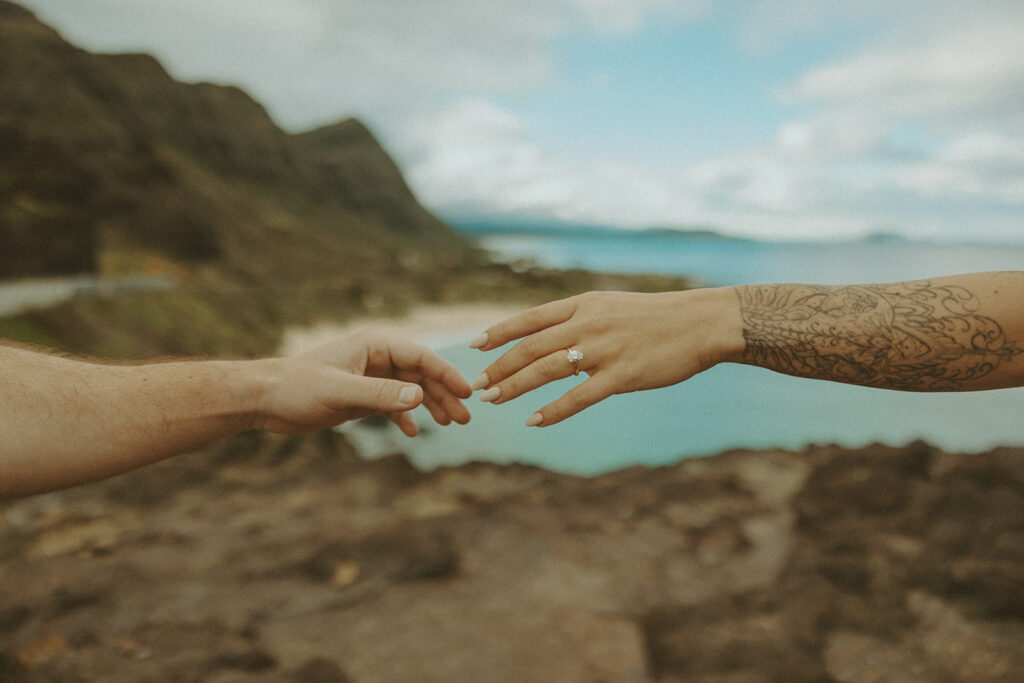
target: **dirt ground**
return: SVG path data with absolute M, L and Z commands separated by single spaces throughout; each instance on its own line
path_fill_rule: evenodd
M 1024 451 L 1007 449 L 976 455 L 945 454 L 920 443 L 852 451 L 820 446 L 801 451 L 734 452 L 655 468 L 632 468 L 585 480 L 532 467 L 476 463 L 422 474 L 400 454 L 374 462 L 361 459 L 341 435 L 325 432 L 303 438 L 247 434 L 107 482 L 0 505 L 0 680 L 35 681 L 716 681 L 1018 681 L 1024 668 Z

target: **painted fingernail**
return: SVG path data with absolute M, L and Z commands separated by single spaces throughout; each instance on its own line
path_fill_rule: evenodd
M 543 421 L 543 415 L 538 412 L 533 414 L 526 422 L 526 427 L 535 427 L 541 425 Z
M 469 344 L 469 348 L 479 349 L 486 345 L 488 339 L 488 335 L 486 332 L 479 335 L 472 340 Z
M 482 402 L 492 402 L 500 397 L 501 390 L 499 386 L 495 386 L 490 388 L 483 393 L 479 397 Z
M 415 389 L 410 386 L 405 386 L 400 390 L 399 397 L 399 402 L 406 405 L 410 404 L 414 401 L 416 393 Z
M 484 389 L 490 385 L 490 381 L 488 375 L 485 373 L 481 373 L 473 382 L 471 385 L 471 389 L 475 391 L 480 389 Z

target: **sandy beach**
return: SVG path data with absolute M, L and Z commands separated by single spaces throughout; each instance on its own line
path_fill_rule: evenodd
M 354 319 L 344 323 L 324 323 L 309 327 L 297 327 L 286 330 L 279 353 L 288 356 L 316 347 L 344 335 L 363 330 L 371 330 L 390 335 L 406 338 L 435 349 L 466 343 L 489 326 L 527 307 L 489 304 L 459 304 L 446 306 L 426 305 L 414 307 L 408 314 L 401 317 L 369 317 Z

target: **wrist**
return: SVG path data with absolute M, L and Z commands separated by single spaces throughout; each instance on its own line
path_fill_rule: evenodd
M 703 337 L 705 343 L 701 352 L 702 363 L 706 369 L 723 362 L 741 362 L 746 345 L 743 333 L 743 325 L 736 288 L 732 286 L 696 290 L 695 294 L 703 300 L 701 325 L 705 333 Z
M 277 357 L 257 360 L 231 361 L 223 362 L 223 375 L 226 379 L 225 385 L 232 418 L 238 421 L 238 431 L 243 431 L 263 428 L 268 416 L 266 408 L 267 398 L 272 391 L 282 373 L 280 369 L 281 361 Z

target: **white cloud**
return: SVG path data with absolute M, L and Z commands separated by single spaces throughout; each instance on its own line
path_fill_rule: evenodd
M 628 225 L 704 224 L 754 236 L 844 236 L 898 226 L 910 232 L 952 235 L 966 224 L 1008 235 L 1019 233 L 1024 194 L 1024 6 L 1020 0 L 830 0 L 508 0 L 488 3 L 477 0 L 260 0 L 22 0 L 85 47 L 108 50 L 139 49 L 154 53 L 180 78 L 236 83 L 255 95 L 286 128 L 298 129 L 352 115 L 364 117 L 401 161 L 412 184 L 426 204 L 445 213 L 516 213 Z M 505 96 L 538 91 L 558 82 L 553 41 L 572 33 L 618 41 L 648 26 L 695 22 L 731 21 L 733 39 L 769 58 L 800 40 L 817 47 L 841 37 L 831 61 L 811 65 L 777 95 L 802 115 L 780 126 L 773 139 L 686 167 L 667 169 L 608 158 L 598 140 L 590 158 L 557 158 L 538 144 L 530 121 L 492 103 Z
M 553 159 L 531 142 L 529 127 L 505 111 L 504 126 L 494 126 L 486 139 L 441 137 L 420 149 L 422 163 L 413 164 L 415 184 L 429 203 L 444 209 L 518 212 L 628 225 L 711 224 L 740 235 L 796 237 L 848 237 L 894 227 L 910 234 L 940 236 L 985 229 L 1005 237 L 1020 233 L 1012 210 L 1024 202 L 1024 16 L 1014 3 L 980 2 L 965 14 L 962 3 L 912 3 L 920 10 L 887 15 L 891 25 L 866 46 L 845 59 L 811 68 L 790 86 L 787 96 L 812 112 L 782 125 L 772 141 L 669 173 L 620 164 L 597 155 L 592 160 Z M 769 5 L 790 8 L 775 17 L 776 36 L 825 31 L 836 18 L 820 11 L 821 4 L 799 0 Z M 891 2 L 840 2 L 837 14 L 866 24 L 880 19 Z M 471 145 L 479 153 L 472 163 L 454 150 Z M 984 215 L 976 214 L 977 202 L 1003 208 Z M 616 25 L 629 28 L 632 21 L 626 11 Z M 471 129 L 464 121 L 455 128 Z
M 837 26 L 862 25 L 881 15 L 891 18 L 895 10 L 892 0 L 831 0 L 827 2 L 815 0 L 738 0 L 734 32 L 738 43 L 747 49 L 759 52 L 772 51 L 791 41 L 820 35 Z M 917 4 L 919 0 L 901 0 L 900 7 Z
M 154 53 L 177 78 L 239 84 L 267 106 L 278 121 L 290 129 L 301 129 L 355 114 L 388 126 L 398 126 L 407 112 L 437 106 L 457 93 L 520 93 L 546 84 L 555 72 L 549 42 L 570 29 L 619 35 L 630 34 L 655 16 L 681 22 L 701 13 L 706 0 L 504 0 L 498 3 L 475 0 L 434 0 L 425 3 L 406 0 L 167 0 L 23 0 L 27 5 L 63 29 L 69 38 L 91 49 L 115 51 L 137 49 Z
M 465 90 L 510 91 L 538 86 L 552 75 L 547 42 L 565 26 L 571 13 L 563 3 L 548 3 L 541 0 L 505 0 L 500 3 L 482 3 L 475 0 L 447 0 L 427 3 L 404 0 L 262 0 L 256 3 L 239 0 L 93 0 L 26 0 L 44 19 L 55 22 L 74 41 L 96 50 L 146 49 L 160 58 L 176 77 L 191 80 L 210 80 L 241 85 L 264 103 L 285 126 L 299 129 L 355 113 L 374 119 L 400 119 L 401 113 Z
M 925 162 L 898 168 L 892 175 L 893 183 L 917 193 L 928 199 L 939 197 L 966 197 L 1001 204 L 1015 205 L 1024 208 L 1024 138 L 1011 139 L 993 132 L 978 132 L 969 134 L 955 140 L 933 158 Z
M 553 181 L 562 175 L 554 162 L 526 139 L 522 123 L 514 116 L 487 102 L 478 100 L 462 102 L 450 109 L 422 118 L 409 127 L 402 141 L 409 162 L 408 174 L 411 183 L 438 204 L 465 211 L 482 210 L 488 206 L 504 211 L 551 210 L 565 192 Z
M 704 163 L 696 171 L 706 199 L 714 201 L 721 223 L 742 230 L 743 209 L 755 210 L 746 217 L 764 228 L 787 234 L 814 233 L 813 222 L 831 234 L 889 229 L 896 226 L 908 233 L 943 237 L 984 234 L 1019 238 L 1024 204 L 1024 3 L 995 0 L 968 4 L 942 1 L 900 3 L 901 12 L 889 9 L 890 3 L 840 1 L 828 4 L 832 17 L 821 13 L 822 3 L 797 0 L 785 3 L 752 3 L 753 16 L 762 18 L 760 42 L 748 34 L 749 46 L 771 50 L 781 40 L 805 34 L 820 37 L 829 34 L 831 24 L 844 18 L 861 27 L 874 23 L 871 40 L 846 57 L 807 70 L 782 94 L 792 104 L 811 109 L 812 115 L 782 125 L 773 144 Z M 769 227 L 780 220 L 789 224 Z
M 1017 8 L 985 12 L 980 10 L 968 23 L 946 27 L 937 33 L 918 38 L 921 44 L 908 47 L 902 45 L 882 47 L 848 59 L 814 69 L 798 80 L 791 91 L 794 96 L 830 107 L 873 112 L 875 116 L 919 118 L 923 119 L 993 117 L 1024 121 L 1020 106 L 1024 99 L 1024 4 L 1017 3 Z
M 812 159 L 794 157 L 789 151 L 775 147 L 747 151 L 669 174 L 611 160 L 561 159 L 550 156 L 532 142 L 529 126 L 513 114 L 483 100 L 466 101 L 419 121 L 408 130 L 401 144 L 408 151 L 407 177 L 419 195 L 453 215 L 508 214 L 621 225 L 627 227 L 717 225 L 739 235 L 788 238 L 850 237 L 877 229 L 877 220 L 847 211 L 843 198 L 855 183 L 830 179 Z
M 1024 167 L 1024 139 L 1012 139 L 997 133 L 986 131 L 979 131 L 957 139 L 942 154 L 948 161 L 957 162 L 976 163 L 993 166 L 996 170 L 1017 169 L 1019 173 Z
M 784 158 L 770 150 L 748 150 L 741 154 L 705 162 L 695 166 L 690 170 L 689 177 L 694 186 L 698 187 L 707 206 L 759 211 L 769 213 L 790 212 L 807 204 L 807 199 L 802 190 L 806 185 L 802 166 Z
M 837 113 L 831 116 L 821 116 L 811 119 L 796 120 L 785 123 L 779 129 L 775 142 L 778 153 L 796 158 L 830 159 L 839 158 L 862 158 L 867 155 L 885 154 L 889 146 L 887 129 L 876 117 L 850 113 Z
M 484 100 L 466 101 L 422 119 L 408 130 L 400 144 L 405 148 L 409 181 L 422 197 L 454 214 L 477 214 L 491 212 L 537 216 L 554 216 L 564 220 L 609 222 L 632 227 L 677 222 L 680 216 L 693 212 L 694 202 L 677 184 L 645 169 L 612 161 L 555 159 L 531 142 L 528 127 L 515 116 Z
M 955 32 L 976 22 L 994 24 L 1004 20 L 1014 24 L 1022 9 L 1018 0 L 898 0 L 828 0 L 722 0 L 717 5 L 734 11 L 733 32 L 737 41 L 742 47 L 759 53 L 776 51 L 796 42 L 837 42 L 835 49 L 839 52 L 866 50 L 870 52 L 891 47 L 916 48 L 937 36 L 951 31 Z M 860 39 L 855 43 L 849 42 L 852 35 Z
M 708 12 L 711 6 L 710 0 L 568 0 L 568 4 L 576 9 L 594 29 L 601 33 L 612 35 L 625 35 L 637 31 L 653 18 L 665 18 L 674 22 L 694 20 Z

